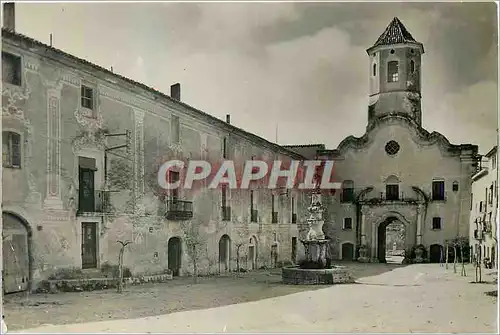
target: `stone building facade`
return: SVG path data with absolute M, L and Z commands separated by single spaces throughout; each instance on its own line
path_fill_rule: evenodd
M 226 158 L 241 161 L 255 159 L 277 160 L 304 159 L 301 155 L 231 125 L 229 118 L 224 122 L 180 101 L 180 85 L 173 85 L 171 97 L 16 32 L 2 28 L 2 57 L 3 205 L 3 261 L 6 292 L 25 290 L 54 273 L 57 269 L 75 267 L 89 272 L 96 271 L 105 263 L 117 264 L 120 241 L 133 241 L 126 249 L 124 263 L 134 274 L 161 273 L 169 267 L 175 276 L 193 272 L 193 258 L 197 259 L 199 273 L 215 273 L 235 270 L 237 264 L 246 269 L 276 266 L 283 261 L 294 261 L 297 253 L 299 222 L 305 221 L 308 196 L 295 191 L 271 190 L 259 183 L 251 190 L 200 189 L 171 191 L 167 194 L 158 191 L 157 173 L 159 165 L 166 159 L 208 159 L 216 165 Z M 170 178 L 183 178 L 173 173 Z
M 478 169 L 478 172 L 472 177 L 471 212 L 470 220 L 469 243 L 472 249 L 472 255 L 481 261 L 485 259 L 489 259 L 494 267 L 498 268 L 498 246 L 497 242 L 498 220 L 498 187 L 497 182 L 498 178 L 498 160 L 497 147 L 495 146 L 486 154 Z
M 344 184 L 342 191 L 328 197 L 331 236 L 336 236 L 336 253 L 339 258 L 347 259 L 360 258 L 365 261 L 385 262 L 385 245 L 386 227 L 391 223 L 399 223 L 405 226 L 405 244 L 407 249 L 417 246 L 425 250 L 423 257 L 438 262 L 445 239 L 468 235 L 471 189 L 471 177 L 476 170 L 478 146 L 468 144 L 453 145 L 439 132 L 428 133 L 422 126 L 422 117 L 426 117 L 421 108 L 421 59 L 424 53 L 423 45 L 415 40 L 398 18 L 394 18 L 373 46 L 368 49 L 370 90 L 366 133 L 361 137 L 348 136 L 335 150 L 325 150 L 318 148 L 312 152 L 308 146 L 286 146 L 291 149 L 324 159 L 335 160 L 335 177 Z

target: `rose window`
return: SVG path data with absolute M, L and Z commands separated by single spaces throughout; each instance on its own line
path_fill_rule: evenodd
M 385 150 L 388 155 L 394 155 L 398 153 L 400 149 L 400 146 L 396 141 L 392 140 L 385 145 Z

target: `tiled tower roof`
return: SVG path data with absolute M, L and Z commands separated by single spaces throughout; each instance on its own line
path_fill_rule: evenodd
M 413 37 L 400 20 L 395 16 L 383 33 L 380 36 L 375 43 L 370 49 L 371 49 L 377 46 L 386 45 L 390 45 L 411 42 L 415 43 L 419 43 Z

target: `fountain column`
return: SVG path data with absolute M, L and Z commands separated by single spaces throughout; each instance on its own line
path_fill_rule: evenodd
M 416 238 L 416 243 L 417 245 L 422 243 L 422 232 L 421 234 L 422 226 L 422 213 L 423 213 L 422 209 L 422 205 L 418 205 L 417 210 L 417 219 Z
M 317 189 L 313 191 L 311 198 L 311 204 L 308 209 L 310 214 L 307 220 L 309 230 L 305 239 L 301 241 L 304 245 L 306 254 L 306 260 L 311 264 L 307 265 L 314 268 L 323 268 L 326 264 L 326 249 L 328 246 L 328 240 L 326 240 L 322 228 L 324 224 L 323 215 L 324 210 L 321 199 L 321 190 Z
M 362 245 L 366 245 L 366 221 L 365 219 L 366 215 L 366 211 L 363 207 L 361 210 L 361 243 Z
M 362 207 L 361 210 L 361 245 L 359 251 L 359 256 L 358 261 L 361 262 L 369 262 L 369 258 L 367 257 L 368 253 L 368 248 L 366 238 L 366 213 L 367 209 Z

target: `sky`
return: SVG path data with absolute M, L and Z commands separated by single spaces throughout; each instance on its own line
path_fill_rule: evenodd
M 347 135 L 363 136 L 367 123 L 369 64 L 366 49 L 372 45 L 395 15 L 400 19 L 416 40 L 424 44 L 425 52 L 422 59 L 422 116 L 424 129 L 441 132 L 454 144 L 470 143 L 480 145 L 480 153 L 486 153 L 496 142 L 498 111 L 497 11 L 495 3 L 232 3 L 46 3 L 16 4 L 16 31 L 49 44 L 49 34 L 53 33 L 53 46 L 135 80 L 169 94 L 171 84 L 181 82 L 181 99 L 188 104 L 223 120 L 230 113 L 232 124 L 279 144 L 302 144 L 323 143 L 333 150 Z

